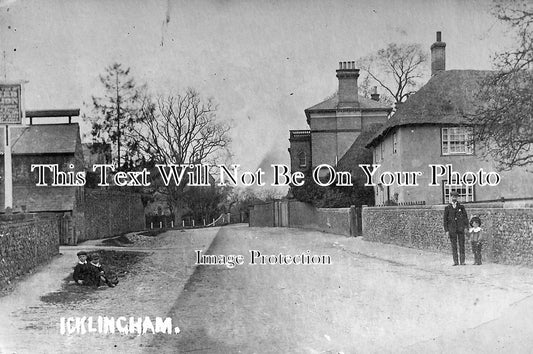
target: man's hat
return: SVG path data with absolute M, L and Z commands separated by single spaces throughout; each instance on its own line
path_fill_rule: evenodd
M 470 226 L 473 226 L 473 223 L 476 222 L 478 223 L 478 226 L 481 226 L 481 221 L 479 217 L 477 216 L 473 216 L 470 221 Z
M 85 251 L 79 251 L 77 254 L 77 256 L 79 256 L 83 255 L 87 256 L 87 252 Z
M 458 192 L 456 191 L 452 191 L 450 194 L 450 196 L 456 196 L 457 197 L 458 196 Z

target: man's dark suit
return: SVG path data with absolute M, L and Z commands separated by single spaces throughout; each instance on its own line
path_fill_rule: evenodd
M 465 238 L 464 231 L 468 226 L 468 218 L 467 213 L 463 205 L 456 203 L 455 209 L 452 204 L 448 204 L 445 208 L 444 217 L 444 228 L 446 232 L 449 232 L 449 236 L 452 247 L 452 251 L 454 263 L 458 265 L 457 242 L 459 246 L 459 256 L 460 264 L 464 264 L 465 260 Z

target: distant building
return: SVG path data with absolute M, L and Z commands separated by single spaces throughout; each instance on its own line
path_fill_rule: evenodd
M 441 41 L 440 32 L 437 32 L 437 40 L 431 47 L 432 78 L 423 87 L 398 108 L 396 112 L 367 142 L 366 147 L 373 149 L 373 163 L 382 165 L 375 175 L 385 171 L 419 171 L 423 173 L 418 179 L 418 186 L 398 186 L 398 182 L 388 186 L 376 181 L 375 194 L 376 204 L 386 204 L 396 197 L 400 203 L 421 202 L 428 204 L 438 204 L 447 203 L 451 192 L 457 191 L 462 202 L 490 200 L 502 198 L 510 199 L 533 196 L 533 175 L 522 168 L 516 168 L 508 172 L 500 172 L 501 182 L 496 186 L 468 185 L 456 180 L 448 180 L 446 176 L 438 178 L 439 186 L 430 186 L 430 164 L 452 165 L 454 171 L 458 172 L 462 175 L 468 171 L 476 173 L 481 169 L 487 172 L 496 171 L 493 161 L 483 159 L 479 153 L 481 146 L 472 140 L 473 131 L 465 117 L 475 111 L 478 104 L 476 94 L 479 90 L 481 81 L 492 72 L 487 71 L 469 70 L 445 70 L 445 43 Z M 385 184 L 390 184 L 388 179 Z
M 321 164 L 329 164 L 335 168 L 340 160 L 348 158 L 347 154 L 359 153 L 351 148 L 356 140 L 361 134 L 372 130 L 375 125 L 385 123 L 392 109 L 389 105 L 379 102 L 379 94 L 374 94 L 371 99 L 358 95 L 358 83 L 359 71 L 353 62 L 340 62 L 336 75 L 338 79 L 338 91 L 329 98 L 305 110 L 309 130 L 290 130 L 290 145 L 291 171 L 307 171 Z M 363 163 L 367 161 L 354 162 Z
M 62 183 L 75 183 L 75 173 L 84 171 L 84 159 L 78 123 L 67 124 L 46 124 L 11 126 L 9 130 L 9 143 L 12 154 L 12 189 L 13 211 L 18 212 L 41 213 L 59 216 L 60 243 L 65 244 L 76 244 L 78 240 L 85 238 L 84 218 L 83 214 L 84 186 L 51 186 L 52 180 L 52 173 L 46 168 L 46 177 L 44 181 L 49 186 L 37 186 L 39 179 L 39 174 L 36 168 L 32 171 L 32 165 L 46 164 L 51 165 L 57 165 L 57 170 L 64 174 L 60 177 Z M 5 193 L 4 144 L 0 144 L 0 174 L 2 178 L 0 182 L 0 209 L 4 211 Z M 62 110 L 56 111 L 47 111 L 47 117 L 54 114 L 61 116 Z M 0 139 L 5 139 L 5 130 L 0 130 Z M 42 117 L 38 115 L 31 117 Z
M 38 175 L 37 170 L 31 171 L 31 166 L 37 164 L 57 164 L 60 171 L 73 173 L 84 170 L 84 159 L 78 124 L 50 124 L 19 126 L 10 126 L 10 144 L 12 151 L 13 191 L 13 210 L 18 211 L 24 210 L 28 212 L 72 212 L 75 208 L 76 196 L 83 187 L 35 186 L 38 182 Z M 4 159 L 0 158 L 0 173 L 2 177 L 0 184 L 0 208 L 4 210 Z M 4 145 L 0 143 L 0 155 L 4 155 Z M 47 183 L 51 183 L 50 173 L 47 169 Z M 5 139 L 4 130 L 0 130 L 0 139 Z

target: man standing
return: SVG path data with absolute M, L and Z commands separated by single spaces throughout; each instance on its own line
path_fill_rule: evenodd
M 454 191 L 451 194 L 451 203 L 446 206 L 444 213 L 444 229 L 451 242 L 454 265 L 455 266 L 459 265 L 458 257 L 461 265 L 465 265 L 465 231 L 468 227 L 468 219 L 466 211 L 463 205 L 457 203 L 458 193 Z M 459 258 L 457 252 L 457 243 L 459 247 Z

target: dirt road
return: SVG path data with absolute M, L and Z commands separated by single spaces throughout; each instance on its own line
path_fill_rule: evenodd
M 451 257 L 392 246 L 370 243 L 319 233 L 299 230 L 238 228 L 222 230 L 208 250 L 209 254 L 244 254 L 248 258 L 249 250 L 259 250 L 264 254 L 300 254 L 309 250 L 314 254 L 331 255 L 332 265 L 244 265 L 229 269 L 223 266 L 198 266 L 168 315 L 179 320 L 182 333 L 178 336 L 160 337 L 151 344 L 157 349 L 179 348 L 182 352 L 207 353 L 340 353 L 396 352 L 400 350 L 424 352 L 436 339 L 451 337 L 499 318 L 509 310 L 510 304 L 529 297 L 533 289 L 529 270 L 491 265 L 484 267 L 450 267 Z M 502 329 L 497 326 L 498 330 L 491 332 L 487 339 L 503 337 Z M 470 343 L 453 342 L 449 345 L 465 349 Z M 487 343 L 483 348 L 496 349 Z M 515 343 L 515 350 L 522 344 Z
M 307 353 L 440 352 L 528 352 L 533 345 L 533 310 L 531 296 L 533 292 L 533 269 L 489 264 L 481 266 L 450 267 L 451 256 L 374 243 L 311 231 L 281 228 L 250 228 L 245 225 L 220 228 L 167 233 L 141 248 L 131 248 L 148 253 L 135 272 L 125 278 L 117 288 L 99 289 L 84 302 L 53 305 L 41 302 L 39 296 L 59 288 L 73 262 L 77 248 L 62 248 L 64 255 L 22 282 L 14 294 L 0 299 L 2 353 L 46 353 L 90 351 L 108 352 L 187 353 Z M 121 316 L 170 318 L 181 331 L 177 334 L 102 334 L 96 333 L 60 335 L 60 317 Z M 332 264 L 300 265 L 261 264 L 249 265 L 251 249 L 266 255 L 294 255 L 309 254 L 328 256 Z M 201 250 L 204 255 L 243 255 L 244 264 L 230 268 L 224 265 L 194 265 L 196 258 L 195 250 Z

